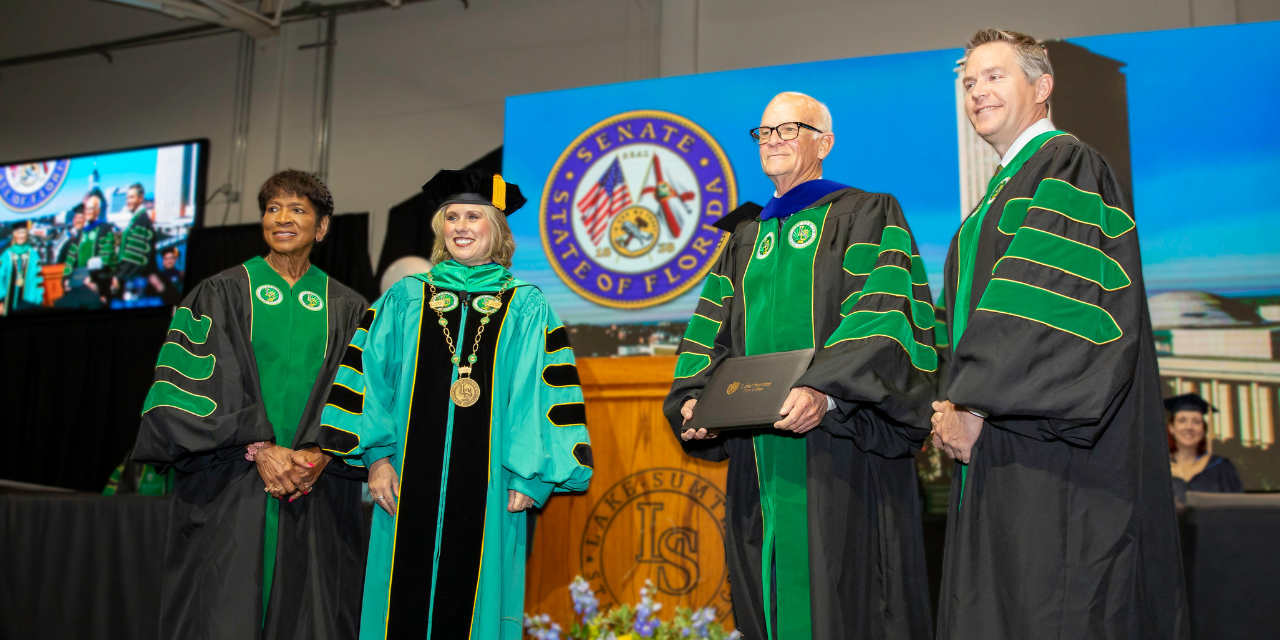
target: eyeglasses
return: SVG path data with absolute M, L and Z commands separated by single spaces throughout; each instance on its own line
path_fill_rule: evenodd
M 789 122 L 780 124 L 776 127 L 771 127 L 763 126 L 752 129 L 748 132 L 757 143 L 762 145 L 767 143 L 770 139 L 773 133 L 776 131 L 780 140 L 792 140 L 797 138 L 802 128 L 811 130 L 820 133 L 825 133 L 821 130 L 803 122 Z

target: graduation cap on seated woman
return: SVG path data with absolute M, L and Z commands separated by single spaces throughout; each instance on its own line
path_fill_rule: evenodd
M 517 185 L 507 182 L 499 175 L 477 170 L 441 170 L 421 188 L 428 198 L 438 203 L 437 208 L 460 203 L 487 205 L 493 206 L 509 216 L 524 205 L 526 201 Z

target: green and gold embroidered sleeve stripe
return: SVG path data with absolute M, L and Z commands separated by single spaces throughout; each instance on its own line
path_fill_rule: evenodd
M 886 252 L 892 251 L 896 251 L 901 253 L 909 259 L 913 256 L 911 235 L 904 228 L 892 225 L 888 225 L 883 230 L 880 244 L 877 252 L 877 256 Z
M 209 378 L 214 371 L 216 363 L 216 355 L 199 356 L 192 353 L 182 346 L 173 342 L 167 342 L 162 345 L 157 362 L 157 368 L 168 368 L 191 380 L 204 380 Z
M 691 318 L 684 336 L 685 340 L 692 342 L 708 349 L 713 349 L 715 342 L 715 338 L 719 331 L 722 323 L 699 314 L 694 314 Z
M 1014 235 L 1023 224 L 1027 214 L 1028 209 L 1032 202 L 1032 198 L 1010 198 L 1005 204 L 998 223 L 998 230 L 1005 235 Z
M 168 381 L 158 380 L 153 384 L 144 403 L 143 415 L 153 409 L 160 407 L 169 407 L 190 413 L 199 417 L 207 417 L 216 410 L 217 404 L 211 398 L 186 391 Z
M 843 269 L 851 275 L 860 276 L 868 275 L 875 266 L 880 250 L 880 245 L 869 243 L 858 243 L 849 246 L 846 250 L 843 261 Z
M 717 306 L 723 306 L 723 302 L 725 298 L 731 298 L 734 294 L 734 290 L 732 280 L 726 277 L 713 273 L 709 273 L 700 297 Z
M 686 352 L 680 354 L 677 360 L 674 376 L 676 378 L 686 378 L 696 375 L 705 369 L 709 365 L 711 360 L 710 355 L 706 354 L 691 352 Z
M 931 373 L 937 369 L 937 354 L 934 347 L 916 341 L 911 323 L 903 312 L 896 310 L 880 312 L 876 311 L 863 310 L 856 312 L 845 318 L 828 340 L 825 346 L 829 348 L 842 342 L 879 337 L 887 338 L 896 342 L 903 348 L 915 368 Z
M 918 254 L 911 257 L 911 280 L 913 285 L 928 285 L 928 279 L 927 274 L 923 260 Z
M 192 310 L 186 307 L 179 307 L 175 312 L 169 331 L 176 331 L 183 334 L 194 344 L 204 344 L 207 340 L 212 324 L 212 319 L 208 316 L 201 316 L 199 320 L 195 319 Z
M 846 316 L 853 312 L 853 310 L 862 296 L 863 292 L 861 289 L 852 293 L 841 303 L 840 312 L 842 317 Z
M 1109 291 L 1121 289 L 1131 284 L 1131 280 L 1120 264 L 1097 248 L 1038 229 L 1024 226 L 1018 230 L 1006 253 L 996 264 L 992 271 L 993 275 L 1004 260 L 1019 259 L 1059 270 L 1092 282 Z
M 902 297 L 910 302 L 912 310 L 912 322 L 921 329 L 931 329 L 934 325 L 934 312 L 931 303 L 914 299 L 912 276 L 906 269 L 900 266 L 888 264 L 882 264 L 875 269 L 867 280 L 862 293 L 864 299 L 867 295 L 878 294 Z
M 1121 209 L 1107 205 L 1099 194 L 1082 190 L 1065 181 L 1052 178 L 1045 178 L 1040 183 L 1028 208 L 1050 211 L 1075 221 L 1097 227 L 1109 238 L 1116 238 L 1133 229 L 1135 224 L 1131 216 Z
M 1014 316 L 1042 324 L 1079 337 L 1096 344 L 1105 344 L 1119 339 L 1124 334 L 1113 317 L 1103 308 L 1049 290 L 1020 282 L 995 277 L 989 283 L 977 307 L 977 311 L 986 311 Z
M 217 403 L 208 397 L 187 391 L 169 380 L 156 380 L 150 389 L 144 404 L 142 415 L 157 407 L 170 407 L 202 417 L 210 415 L 217 408 Z M 193 353 L 177 342 L 166 342 L 161 348 L 156 365 L 157 369 L 168 369 L 189 380 L 205 380 L 211 377 L 216 367 L 216 357 L 212 355 L 201 356 Z M 212 327 L 212 319 L 208 316 L 202 316 L 197 320 L 189 307 L 178 307 L 168 330 L 180 334 L 194 345 L 200 345 L 206 343 Z
M 154 232 L 142 227 L 132 226 L 127 229 L 123 235 L 121 249 L 121 260 L 138 265 L 145 265 L 151 246 L 151 241 L 154 236 Z

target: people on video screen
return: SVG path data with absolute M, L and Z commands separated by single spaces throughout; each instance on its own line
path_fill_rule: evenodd
M 134 183 L 125 188 L 123 203 L 117 188 L 114 212 L 108 195 L 95 185 L 76 206 L 64 212 L 7 223 L 0 223 L 0 254 L 3 258 L 0 280 L 0 316 L 47 307 L 62 308 L 124 308 L 179 304 L 182 298 L 184 273 L 181 247 L 185 242 L 185 234 L 156 224 L 154 207 L 148 205 L 145 185 Z

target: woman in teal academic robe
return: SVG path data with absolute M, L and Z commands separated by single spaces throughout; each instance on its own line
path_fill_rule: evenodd
M 514 278 L 507 269 L 515 246 L 504 218 L 525 202 L 516 186 L 480 172 L 442 171 L 423 188 L 432 199 L 443 203 L 432 221 L 436 236 L 432 271 L 401 279 L 369 308 L 345 356 L 323 412 L 320 445 L 328 452 L 370 469 L 370 491 L 376 503 L 365 576 L 360 638 L 519 639 L 522 634 L 527 507 L 544 505 L 551 493 L 586 490 L 593 469 L 583 398 L 566 330 L 537 287 Z
M 11 233 L 9 246 L 0 255 L 0 315 L 7 315 L 13 312 L 40 306 L 43 299 L 43 288 L 39 277 L 40 269 L 37 253 L 31 247 L 29 240 L 29 227 L 27 221 L 15 225 Z

